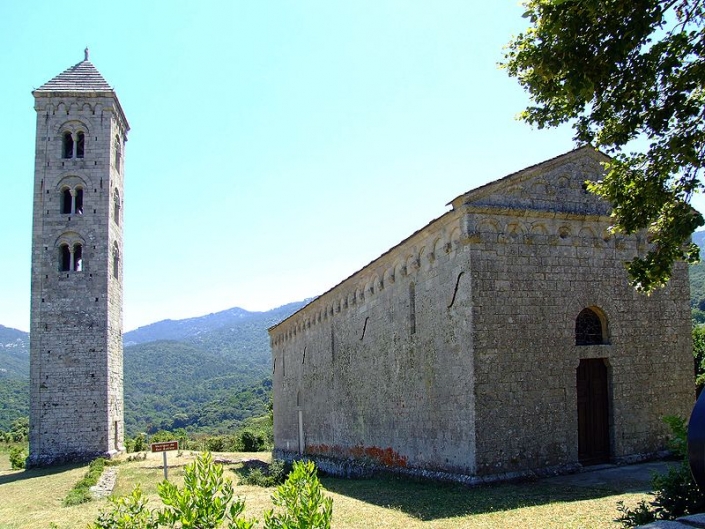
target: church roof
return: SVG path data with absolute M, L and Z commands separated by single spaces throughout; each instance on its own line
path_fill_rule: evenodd
M 85 59 L 69 68 L 35 90 L 34 92 L 83 92 L 112 91 L 112 88 L 89 60 L 87 51 L 86 49 Z

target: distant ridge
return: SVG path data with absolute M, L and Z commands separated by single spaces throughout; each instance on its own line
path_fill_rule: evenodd
M 700 253 L 701 259 L 704 254 L 705 248 L 703 248 L 705 245 L 705 230 L 700 230 L 702 231 L 697 231 L 693 233 L 692 237 L 692 241 L 697 244 L 700 248 Z
M 29 375 L 29 336 L 26 332 L 0 325 L 0 379 L 4 378 L 15 379 L 28 379 Z
M 281 320 L 291 314 L 309 302 L 311 299 L 298 302 L 293 302 L 268 311 L 253 312 L 237 307 L 206 315 L 178 320 L 167 319 L 144 326 L 128 332 L 123 335 L 123 342 L 125 347 L 137 344 L 163 340 L 182 340 L 196 337 L 203 333 L 238 324 L 250 319 L 257 319 L 261 318 L 275 320 L 281 316 Z
M 271 392 L 271 356 L 267 329 L 290 315 L 310 301 L 304 300 L 262 312 L 252 312 L 236 307 L 207 315 L 179 320 L 166 320 L 154 323 L 124 334 L 124 383 L 126 431 L 128 435 L 162 429 L 187 428 L 196 431 L 231 432 L 246 418 L 265 415 Z M 7 430 L 14 419 L 29 414 L 29 333 L 0 325 L 0 431 Z

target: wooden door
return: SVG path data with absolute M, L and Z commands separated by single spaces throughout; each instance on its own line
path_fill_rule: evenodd
M 580 464 L 591 465 L 609 462 L 610 456 L 608 373 L 604 359 L 585 359 L 580 361 L 577 371 L 578 442 L 578 452 Z

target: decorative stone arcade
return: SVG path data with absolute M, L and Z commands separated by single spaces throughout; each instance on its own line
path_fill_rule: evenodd
M 121 257 L 123 244 L 122 222 L 119 216 L 122 210 L 124 146 L 129 126 L 116 94 L 89 60 L 87 48 L 84 59 L 33 91 L 37 115 L 33 217 L 30 351 L 30 452 L 27 466 L 43 466 L 113 455 L 123 450 L 124 429 L 123 410 L 122 289 Z

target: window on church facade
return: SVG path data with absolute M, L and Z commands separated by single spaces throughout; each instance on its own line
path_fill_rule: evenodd
M 576 345 L 598 345 L 607 343 L 606 334 L 606 319 L 599 314 L 595 309 L 586 308 L 581 311 L 576 319 L 575 326 L 575 333 Z

